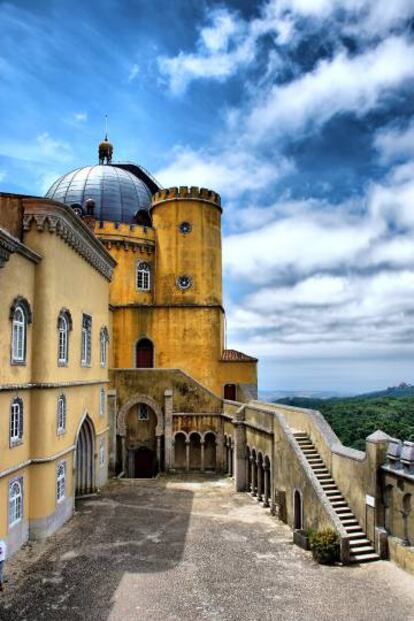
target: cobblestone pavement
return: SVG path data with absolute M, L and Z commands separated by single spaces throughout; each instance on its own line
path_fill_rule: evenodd
M 79 503 L 76 515 L 64 528 L 46 542 L 26 546 L 7 563 L 9 581 L 0 597 L 0 621 L 26 620 L 93 621 L 196 621 L 289 620 L 311 621 L 414 620 L 414 580 L 391 563 L 382 562 L 356 567 L 324 567 L 316 565 L 309 554 L 294 546 L 290 529 L 279 522 L 247 495 L 233 493 L 231 481 L 224 479 L 163 478 L 154 481 L 112 482 L 104 492 Z

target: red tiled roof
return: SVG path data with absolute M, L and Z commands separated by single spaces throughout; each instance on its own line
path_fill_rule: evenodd
M 222 361 L 244 361 L 257 362 L 257 359 L 253 357 L 247 355 L 241 352 L 231 349 L 227 349 L 223 351 Z

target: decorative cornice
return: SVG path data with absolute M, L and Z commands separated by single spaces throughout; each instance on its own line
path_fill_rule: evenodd
M 38 263 L 41 259 L 39 255 L 28 248 L 6 230 L 0 227 L 0 268 L 4 266 L 5 262 L 9 260 L 10 255 L 15 252 L 23 256 L 34 263 Z
M 142 253 L 153 254 L 155 251 L 155 243 L 141 240 L 136 240 L 117 238 L 109 238 L 99 237 L 102 244 L 109 250 L 113 247 L 116 248 L 122 248 L 127 251 L 131 250 L 134 253 L 138 252 Z
M 57 202 L 46 199 L 29 199 L 24 201 L 23 231 L 29 231 L 34 224 L 38 231 L 53 233 L 57 235 L 109 281 L 110 281 L 116 262 L 82 220 L 68 207 Z
M 95 385 L 102 384 L 110 384 L 109 380 L 101 380 L 97 380 L 75 381 L 59 382 L 41 383 L 32 383 L 10 384 L 0 384 L 0 392 L 9 391 L 14 391 L 36 389 L 43 389 L 66 388 Z

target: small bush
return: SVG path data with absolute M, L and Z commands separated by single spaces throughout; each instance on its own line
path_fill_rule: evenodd
M 339 560 L 339 553 L 340 549 L 339 544 L 339 537 L 335 530 L 330 528 L 326 528 L 318 531 L 310 533 L 310 546 L 313 557 L 318 563 L 328 565 L 333 564 Z

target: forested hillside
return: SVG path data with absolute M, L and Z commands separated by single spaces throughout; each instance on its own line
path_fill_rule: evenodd
M 289 398 L 277 400 L 278 402 L 294 406 L 319 410 L 327 420 L 343 443 L 348 446 L 365 451 L 365 438 L 376 430 L 380 429 L 391 436 L 405 440 L 414 441 L 414 397 L 356 397 L 341 399 L 327 399 Z

